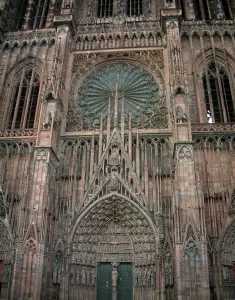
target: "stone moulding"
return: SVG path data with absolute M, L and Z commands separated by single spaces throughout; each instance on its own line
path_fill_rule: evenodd
M 181 36 L 185 34 L 191 36 L 195 33 L 199 34 L 199 36 L 201 36 L 206 33 L 212 36 L 216 33 L 220 34 L 221 36 L 227 33 L 231 35 L 234 35 L 235 31 L 235 24 L 234 20 L 219 20 L 207 21 L 203 20 L 205 21 L 196 21 L 198 22 L 190 21 L 186 21 L 182 23 L 181 32 Z
M 0 133 L 0 139 L 3 138 L 26 137 L 35 137 L 36 139 L 37 133 L 37 129 L 25 129 L 21 130 L 1 130 Z
M 235 130 L 235 123 L 219 123 L 215 124 L 201 123 L 193 124 L 192 125 L 192 132 L 194 133 L 201 132 L 199 133 L 204 132 L 212 133 L 215 132 L 234 132 Z
M 161 28 L 159 22 L 154 22 L 145 21 L 133 23 L 134 22 L 125 22 L 118 24 L 113 23 L 105 24 L 97 24 L 97 23 L 86 25 L 82 24 L 77 27 L 77 33 L 74 40 L 76 50 L 87 50 L 121 48 L 144 47 L 166 47 L 167 43 L 165 34 L 163 33 Z

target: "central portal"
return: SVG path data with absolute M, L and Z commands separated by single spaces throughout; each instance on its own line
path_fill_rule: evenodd
M 121 195 L 113 195 L 100 200 L 87 211 L 81 218 L 72 235 L 69 271 L 69 300 L 140 300 L 144 299 L 153 300 L 156 286 L 156 241 L 152 229 L 149 224 L 150 221 L 135 203 Z
M 131 263 L 122 263 L 118 264 L 114 263 L 100 263 L 98 267 L 97 293 L 97 300 L 133 300 L 133 267 Z

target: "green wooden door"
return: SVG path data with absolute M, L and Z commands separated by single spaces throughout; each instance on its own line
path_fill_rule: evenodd
M 128 263 L 121 263 L 118 268 L 118 276 L 117 295 L 117 300 L 132 300 L 133 298 L 133 269 L 132 264 Z
M 98 272 L 97 291 L 97 300 L 112 300 L 112 267 L 111 263 L 100 263 L 98 267 Z

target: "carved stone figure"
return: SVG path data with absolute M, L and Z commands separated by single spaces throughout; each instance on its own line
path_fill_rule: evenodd
M 8 264 L 9 265 L 4 265 L 4 267 L 2 275 L 1 282 L 7 284 L 10 282 L 10 278 L 11 274 L 12 266 Z
M 183 106 L 177 106 L 176 109 L 176 117 L 177 123 L 186 123 L 188 120 L 187 115 L 184 111 L 182 107 Z
M 81 271 L 81 284 L 84 285 L 86 284 L 86 272 L 84 268 L 84 266 Z
M 118 276 L 118 271 L 116 266 L 114 266 L 112 272 L 112 286 L 115 287 L 117 286 Z

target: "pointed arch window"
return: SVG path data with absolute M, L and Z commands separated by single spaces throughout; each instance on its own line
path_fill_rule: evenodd
M 127 16 L 131 17 L 132 16 L 139 16 L 143 14 L 143 0 L 127 0 Z
M 99 0 L 98 3 L 98 18 L 103 18 L 112 17 L 113 15 L 113 0 Z
M 49 12 L 50 0 L 41 0 L 35 1 L 23 0 L 22 7 L 20 13 L 20 17 L 17 26 L 17 28 L 21 30 L 24 29 L 29 29 L 44 28 L 46 24 L 48 13 Z
M 10 114 L 8 125 L 9 129 L 30 129 L 35 127 L 35 121 L 38 102 L 40 86 L 40 80 L 37 74 L 32 70 L 27 71 L 23 73 L 20 80 L 16 84 L 13 93 L 13 97 L 11 105 Z
M 210 19 L 210 12 L 208 0 L 193 0 L 193 4 L 195 15 L 196 20 L 200 20 L 205 19 L 207 20 Z
M 230 7 L 229 0 L 222 0 L 222 4 L 224 12 L 225 18 L 228 19 L 232 19 L 232 16 Z
M 230 81 L 228 76 L 223 68 L 215 64 L 215 62 L 211 62 L 203 76 L 203 84 L 205 100 L 208 122 L 212 123 L 213 122 L 235 122 L 235 110 Z

